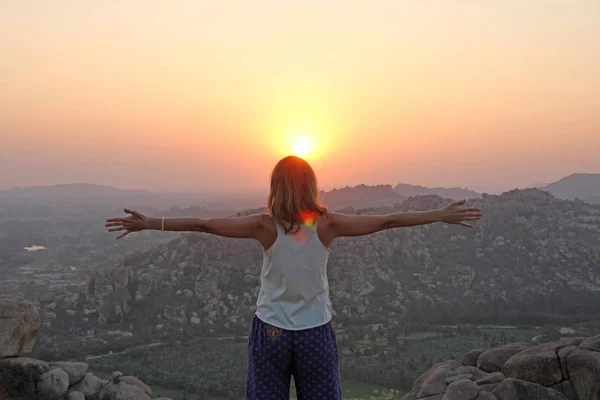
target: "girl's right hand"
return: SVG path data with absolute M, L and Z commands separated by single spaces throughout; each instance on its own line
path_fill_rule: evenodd
M 130 216 L 124 217 L 110 218 L 106 220 L 105 227 L 109 228 L 107 232 L 126 231 L 117 237 L 117 240 L 132 232 L 136 232 L 149 229 L 149 218 L 137 211 L 126 208 L 123 210 Z

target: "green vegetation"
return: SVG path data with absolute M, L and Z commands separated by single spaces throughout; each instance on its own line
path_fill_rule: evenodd
M 89 362 L 91 368 L 106 372 L 118 370 L 134 375 L 149 384 L 185 390 L 193 393 L 205 395 L 216 395 L 234 399 L 243 398 L 246 370 L 246 347 L 244 343 L 203 339 L 185 343 L 167 345 L 137 350 L 126 354 L 97 359 Z
M 415 378 L 432 364 L 449 359 L 458 358 L 474 348 L 486 348 L 517 341 L 526 341 L 550 331 L 527 327 L 510 329 L 465 327 L 453 328 L 433 328 L 429 331 L 405 335 L 399 327 L 385 329 L 373 327 L 344 329 L 337 332 L 341 356 L 341 369 L 345 399 L 383 399 L 399 396 L 409 390 Z M 197 339 L 189 341 L 135 350 L 125 354 L 111 356 L 88 361 L 93 370 L 110 372 L 116 370 L 135 375 L 151 385 L 179 389 L 185 399 L 186 393 L 193 394 L 218 396 L 229 399 L 243 398 L 246 372 L 246 343 L 238 340 Z
M 340 346 L 342 353 L 342 375 L 350 379 L 359 379 L 365 382 L 405 391 L 409 390 L 414 380 L 423 372 L 435 363 L 447 360 L 460 358 L 463 354 L 475 348 L 487 348 L 518 341 L 527 341 L 540 334 L 540 330 L 534 328 L 498 329 L 455 328 L 447 328 L 437 332 L 423 332 L 420 339 L 418 335 L 403 336 L 398 328 L 389 330 L 384 338 L 376 334 L 368 334 L 369 339 L 355 342 L 348 338 L 340 339 Z

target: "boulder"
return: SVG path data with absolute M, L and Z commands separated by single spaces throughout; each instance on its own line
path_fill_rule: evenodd
M 509 344 L 499 347 L 486 350 L 478 357 L 477 364 L 477 368 L 489 373 L 494 372 L 501 372 L 503 366 L 512 356 L 532 346 L 530 345 L 531 344 L 520 342 Z
M 98 400 L 151 400 L 151 397 L 146 394 L 140 387 L 126 383 L 122 381 L 118 383 L 110 383 L 102 389 L 98 395 Z
M 600 335 L 599 334 L 598 336 L 587 338 L 582 341 L 579 345 L 579 348 L 583 350 L 595 351 L 599 351 L 600 353 Z
M 74 391 L 72 392 L 70 392 L 67 397 L 67 400 L 84 400 L 86 399 L 84 394 L 82 392 Z
M 39 397 L 45 400 L 62 400 L 69 387 L 69 375 L 61 369 L 57 367 L 53 367 L 42 375 L 37 383 L 37 392 Z
M 479 393 L 480 389 L 476 383 L 469 379 L 462 379 L 451 383 L 448 387 L 442 399 L 443 400 L 475 400 Z
M 576 338 L 567 338 L 552 342 L 534 346 L 526 343 L 517 343 L 484 351 L 479 355 L 477 363 L 491 369 L 502 366 L 502 372 L 487 373 L 475 367 L 460 364 L 454 360 L 438 363 L 424 373 L 414 382 L 411 392 L 404 396 L 401 400 L 451 400 L 455 399 L 466 400 L 600 400 L 600 350 L 584 350 L 580 348 L 595 349 L 597 337 L 588 339 Z M 504 361 L 510 353 L 515 353 Z M 471 354 L 477 354 L 478 350 Z
M 567 360 L 569 356 L 581 350 L 576 346 L 568 346 L 560 349 L 557 352 L 561 369 L 563 374 L 566 379 L 569 379 L 569 372 L 567 364 Z
M 24 357 L 17 357 L 15 358 L 10 358 L 0 359 L 0 368 L 8 368 L 21 369 L 32 368 L 40 371 L 40 374 L 45 372 L 49 370 L 50 366 L 48 362 L 32 358 Z
M 508 378 L 512 378 L 537 383 L 544 386 L 551 386 L 562 381 L 563 377 L 559 360 L 555 349 L 551 347 L 536 347 L 525 350 L 512 356 L 503 366 L 502 371 L 503 375 Z
M 0 358 L 18 356 L 28 353 L 32 351 L 36 340 L 37 333 L 41 325 L 41 317 L 38 309 L 33 303 L 26 301 L 14 299 L 4 299 L 0 301 L 0 320 L 3 322 L 0 325 Z
M 444 393 L 448 385 L 444 380 L 450 377 L 456 375 L 455 369 L 461 366 L 457 361 L 452 360 L 437 364 L 420 376 L 413 385 L 413 389 L 417 394 L 417 398 L 426 398 L 426 397 Z
M 570 381 L 571 380 L 566 380 L 562 382 L 552 386 L 550 387 L 553 389 L 563 393 L 567 399 L 572 400 L 579 400 L 579 399 L 576 392 Z
M 413 384 L 412 391 L 418 391 L 422 385 L 429 377 L 435 373 L 440 370 L 447 370 L 459 367 L 460 365 L 459 363 L 453 360 L 443 362 L 433 365 L 430 369 L 426 371 L 417 378 Z
M 449 384 L 450 384 L 457 381 L 466 379 L 469 380 L 474 376 L 470 374 L 460 374 L 458 375 L 452 376 L 448 378 L 445 379 L 445 382 Z
M 15 358 L 0 359 L 0 388 L 2 388 L 7 399 L 29 398 L 36 399 L 36 385 L 42 375 L 49 370 L 49 366 L 47 362 L 35 359 L 23 357 Z
M 474 381 L 487 377 L 489 374 L 475 367 L 465 366 L 460 366 L 455 369 L 455 373 L 457 374 L 470 375 L 470 379 Z
M 69 375 L 69 385 L 72 385 L 82 380 L 84 377 L 89 367 L 87 363 L 79 362 L 71 362 L 67 361 L 63 362 L 59 361 L 57 362 L 51 362 L 49 366 L 54 366 L 60 368 L 64 371 Z
M 134 376 L 122 376 L 121 378 L 121 382 L 124 382 L 131 385 L 134 385 L 142 389 L 147 395 L 151 397 L 152 395 L 152 389 L 147 385 L 139 379 Z
M 108 381 L 99 378 L 92 374 L 92 373 L 87 372 L 82 380 L 72 386 L 68 391 L 75 391 L 82 392 L 87 400 L 94 399 L 96 394 L 106 385 L 107 385 Z
M 506 378 L 492 393 L 500 400 L 567 400 L 563 394 L 555 390 L 547 388 L 541 385 L 512 378 Z
M 460 360 L 460 363 L 465 366 L 469 366 L 476 367 L 477 365 L 477 361 L 479 357 L 484 350 L 482 349 L 474 349 L 467 353 L 462 356 Z
M 483 384 L 479 385 L 480 391 L 485 392 L 492 392 L 499 386 L 501 382 L 495 382 L 497 383 L 493 383 Z
M 600 399 L 600 352 L 585 350 L 581 350 L 570 355 L 567 359 L 567 368 L 569 372 L 570 380 L 577 395 L 580 400 L 593 400 Z
M 481 391 L 476 399 L 477 400 L 498 400 L 498 399 L 494 394 L 489 392 Z
M 475 381 L 479 385 L 498 383 L 502 382 L 505 378 L 503 374 L 499 372 L 495 372 L 487 375 L 484 377 Z

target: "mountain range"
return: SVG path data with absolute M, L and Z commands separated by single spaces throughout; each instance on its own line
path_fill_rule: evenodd
M 15 188 L 0 191 L 0 199 L 62 198 L 70 199 L 113 198 L 127 198 L 143 200 L 155 197 L 170 198 L 179 205 L 187 203 L 194 204 L 202 203 L 203 206 L 219 204 L 223 199 L 216 195 L 209 196 L 205 194 L 193 193 L 169 193 L 151 192 L 143 190 L 122 189 L 113 187 L 93 184 L 61 184 L 57 185 Z M 329 190 L 321 192 L 322 199 L 329 205 L 341 208 L 346 207 L 372 207 L 382 203 L 398 202 L 410 197 L 428 195 L 437 195 L 445 198 L 458 199 L 466 199 L 479 198 L 482 194 L 468 188 L 429 187 L 404 183 L 399 183 L 393 187 L 389 185 L 360 185 Z M 598 202 L 600 198 L 600 174 L 586 173 L 576 173 L 546 185 L 534 185 L 527 188 L 537 188 L 551 193 L 558 198 L 570 200 L 580 199 L 584 201 Z M 238 200 L 237 206 L 247 205 L 247 202 L 239 202 L 239 194 L 234 200 Z M 253 194 L 255 200 L 261 201 L 263 197 Z M 174 213 L 178 213 L 182 210 L 172 209 Z
M 394 190 L 398 193 L 406 197 L 410 197 L 426 195 L 437 195 L 445 198 L 460 199 L 468 199 L 481 197 L 481 194 L 467 188 L 448 188 L 440 187 L 432 188 L 416 185 L 402 183 L 395 186 Z
M 453 324 L 462 323 L 567 324 L 597 317 L 600 287 L 600 206 L 581 202 L 562 200 L 545 191 L 530 189 L 512 191 L 499 195 L 484 195 L 469 202 L 484 210 L 485 217 L 472 229 L 439 224 L 387 231 L 365 237 L 339 239 L 333 244 L 328 273 L 337 322 L 342 325 L 379 323 L 388 324 Z M 258 244 L 250 240 L 225 239 L 204 234 L 184 234 L 167 244 L 129 255 L 119 263 L 91 273 L 85 285 L 74 291 L 66 291 L 46 296 L 42 299 L 46 346 L 62 347 L 77 339 L 85 346 L 113 339 L 116 334 L 140 343 L 146 340 L 178 339 L 189 335 L 214 334 L 245 334 L 253 313 L 258 289 L 262 252 Z M 349 211 L 362 214 L 438 208 L 452 201 L 434 195 L 407 198 L 402 203 Z
M 573 174 L 563 178 L 558 181 L 543 187 L 541 189 L 549 192 L 559 198 L 571 200 L 579 199 L 583 201 L 600 204 L 600 174 L 579 173 L 577 174 Z
M 62 184 L 47 186 L 21 187 L 14 187 L 8 190 L 0 191 L 0 197 L 7 198 L 49 197 L 60 197 L 81 199 L 95 197 L 117 197 L 132 196 L 149 195 L 149 192 L 141 190 L 121 189 L 109 186 L 83 183 L 74 183 L 72 184 Z

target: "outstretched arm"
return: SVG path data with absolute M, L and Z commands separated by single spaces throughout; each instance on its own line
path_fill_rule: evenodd
M 106 226 L 109 232 L 123 231 L 123 233 L 116 238 L 119 239 L 132 232 L 147 230 L 181 231 L 200 232 L 204 232 L 226 237 L 237 238 L 259 238 L 265 226 L 265 220 L 269 217 L 264 214 L 257 214 L 243 217 L 225 218 L 165 218 L 163 227 L 163 218 L 149 218 L 137 211 L 129 209 L 123 210 L 130 215 L 127 217 L 111 218 L 106 221 Z
M 351 215 L 335 213 L 328 213 L 327 217 L 328 223 L 328 229 L 331 233 L 331 238 L 349 236 L 359 236 L 366 235 L 387 229 L 413 226 L 429 224 L 437 222 L 443 222 L 451 224 L 455 224 L 467 227 L 473 227 L 467 221 L 479 220 L 482 215 L 481 210 L 477 208 L 467 208 L 462 206 L 467 202 L 465 200 L 453 203 L 443 208 L 437 210 L 417 212 L 401 212 L 384 215 Z

